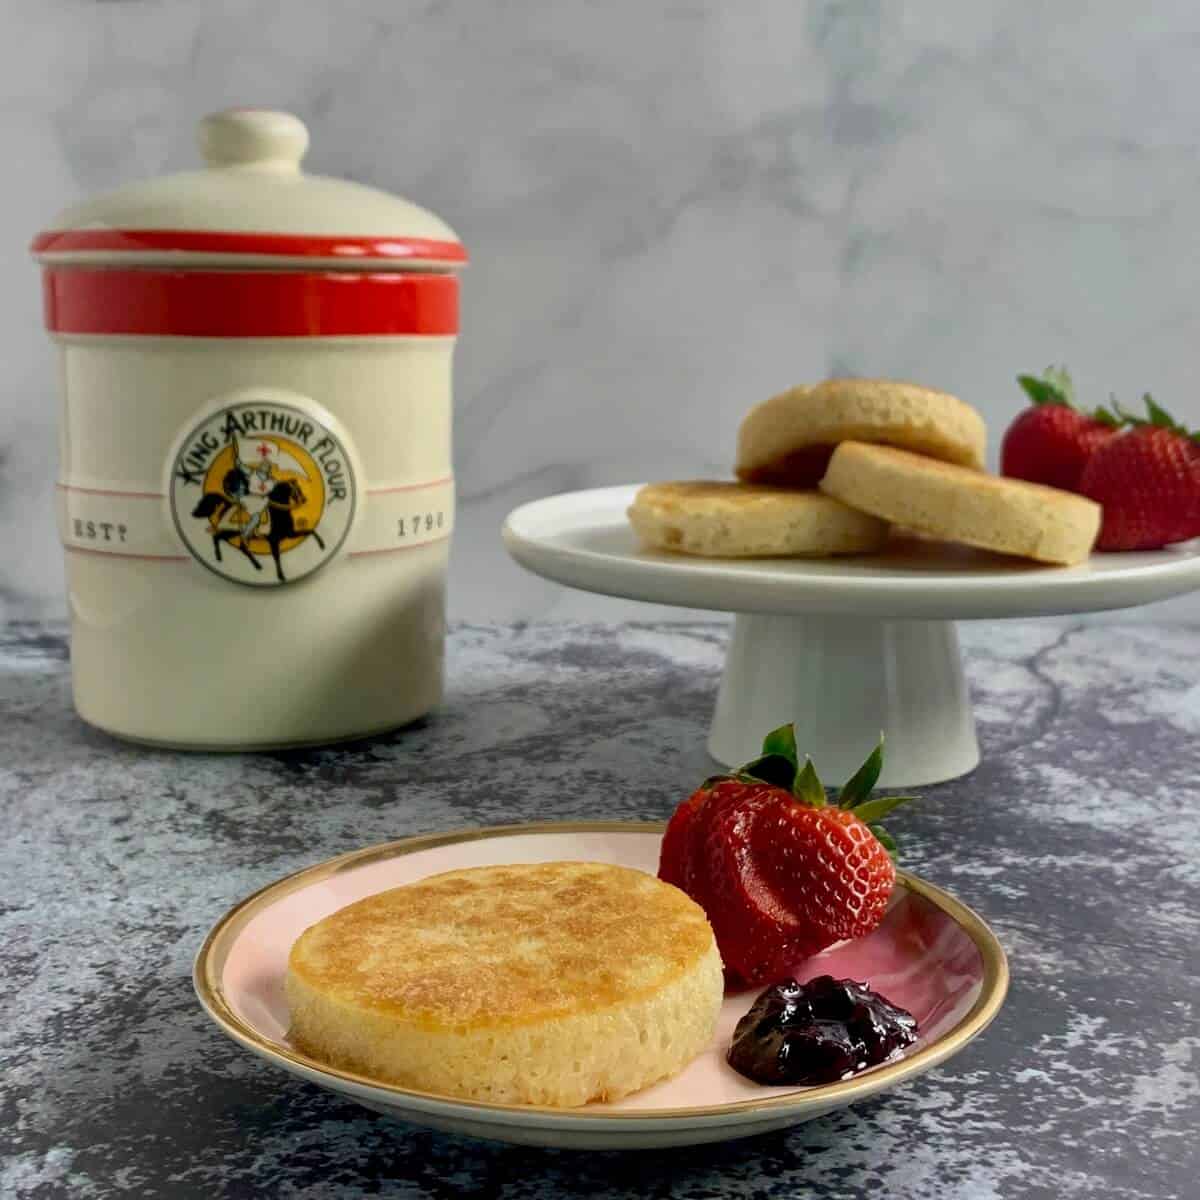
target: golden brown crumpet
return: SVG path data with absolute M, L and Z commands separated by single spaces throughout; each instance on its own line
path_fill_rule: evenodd
M 885 446 L 846 442 L 836 449 L 821 487 L 823 492 L 882 519 L 942 539 L 1053 564 L 1070 565 L 1086 559 L 1099 532 L 1101 507 L 1082 497 L 1046 486 L 989 475 Z
M 646 547 L 692 555 L 721 558 L 843 555 L 876 551 L 886 542 L 887 524 L 843 505 L 817 491 L 800 491 L 723 481 L 690 481 L 648 484 L 639 490 L 628 512 L 629 520 Z
M 291 950 L 286 985 L 293 1043 L 312 1057 L 362 1075 L 414 1089 L 495 1103 L 571 1106 L 622 1096 L 679 1071 L 711 1042 L 724 988 L 720 958 L 705 914 L 686 894 L 641 871 L 600 863 L 560 862 L 486 867 L 450 872 L 372 896 L 343 908 L 305 931 Z
M 986 426 L 976 410 L 951 394 L 888 379 L 831 379 L 811 387 L 796 387 L 759 404 L 748 413 L 739 428 L 736 475 L 744 481 L 798 487 L 816 487 L 834 447 L 845 440 L 889 444 L 951 463 L 982 470 L 985 458 Z

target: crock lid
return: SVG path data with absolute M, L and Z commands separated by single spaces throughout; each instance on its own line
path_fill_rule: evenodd
M 177 269 L 240 266 L 300 267 L 310 270 L 323 264 L 340 271 L 449 271 L 466 265 L 467 253 L 453 230 L 434 214 L 398 196 L 350 181 L 306 174 L 299 168 L 309 142 L 308 130 L 298 118 L 285 112 L 240 108 L 206 116 L 199 125 L 199 144 L 208 167 L 135 184 L 92 199 L 61 213 L 51 229 L 36 236 L 31 248 L 42 264 L 109 266 L 168 265 Z

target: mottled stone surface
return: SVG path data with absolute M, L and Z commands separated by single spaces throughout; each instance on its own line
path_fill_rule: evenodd
M 190 962 L 206 928 L 235 899 L 288 871 L 369 842 L 453 826 L 560 817 L 662 817 L 709 766 L 702 744 L 726 634 L 722 625 L 460 627 L 452 637 L 449 702 L 438 717 L 394 737 L 333 751 L 239 757 L 185 756 L 128 748 L 82 726 L 70 711 L 67 648 L 59 630 L 14 625 L 0 643 L 0 782 L 7 831 L 0 864 L 0 976 L 3 986 L 0 1196 L 91 1197 L 619 1196 L 1008 1197 L 1194 1197 L 1200 1172 L 1200 1027 L 1194 954 L 1199 932 L 1200 629 L 998 623 L 964 629 L 986 761 L 971 777 L 935 788 L 893 822 L 911 869 L 954 891 L 993 922 L 1010 954 L 1014 985 L 997 1022 L 959 1057 L 909 1086 L 786 1133 L 688 1151 L 575 1155 L 468 1141 L 394 1123 L 277 1072 L 228 1042 L 199 1010 L 189 983 Z

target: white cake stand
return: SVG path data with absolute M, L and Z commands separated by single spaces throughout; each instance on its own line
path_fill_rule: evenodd
M 639 484 L 563 494 L 523 505 L 508 516 L 502 535 L 515 561 L 541 576 L 580 589 L 624 598 L 737 613 L 708 743 L 713 758 L 728 766 L 756 756 L 764 732 L 788 720 L 795 721 L 800 747 L 811 750 L 827 784 L 844 783 L 883 730 L 888 737 L 883 786 L 906 787 L 949 780 L 973 770 L 980 757 L 954 622 L 963 619 L 1033 617 L 1115 609 L 1159 600 L 1200 588 L 1200 540 L 1154 552 L 1095 555 L 1080 567 L 1054 568 L 918 539 L 901 539 L 883 555 L 825 560 L 710 560 L 642 550 L 624 514 Z

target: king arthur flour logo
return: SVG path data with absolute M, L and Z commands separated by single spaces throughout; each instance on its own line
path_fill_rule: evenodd
M 213 411 L 185 435 L 172 463 L 169 496 L 174 523 L 189 552 L 208 569 L 230 580 L 254 586 L 277 586 L 297 581 L 317 571 L 336 554 L 350 528 L 356 504 L 356 485 L 350 458 L 338 436 L 308 409 L 270 399 L 239 398 L 236 403 Z

